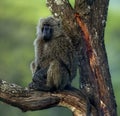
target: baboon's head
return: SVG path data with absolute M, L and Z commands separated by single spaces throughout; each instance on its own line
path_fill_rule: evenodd
M 47 41 L 51 41 L 50 40 L 60 36 L 62 34 L 61 21 L 58 19 L 56 19 L 52 17 L 46 17 L 48 18 L 44 18 L 40 19 L 39 23 L 37 27 L 37 34 L 40 39 L 42 39 L 47 42 Z

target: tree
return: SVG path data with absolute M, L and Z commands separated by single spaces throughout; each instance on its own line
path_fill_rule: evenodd
M 107 17 L 107 13 L 109 2 L 109 0 L 75 0 L 75 4 L 74 7 L 71 6 L 68 0 L 47 0 L 47 5 L 55 17 L 61 18 L 66 34 L 71 38 L 76 50 L 79 60 L 78 66 L 79 64 L 80 80 L 80 90 L 73 88 L 70 90 L 65 90 L 61 92 L 53 93 L 40 92 L 36 91 L 32 91 L 26 88 L 23 88 L 14 84 L 10 84 L 4 81 L 0 81 L 0 100 L 7 103 L 20 108 L 24 111 L 31 110 L 39 110 L 45 108 L 47 108 L 58 105 L 68 107 L 73 112 L 74 116 L 85 115 L 89 115 L 91 114 L 101 116 L 105 115 L 106 116 L 117 116 L 116 105 L 111 79 L 107 58 L 106 51 L 104 43 L 104 33 Z

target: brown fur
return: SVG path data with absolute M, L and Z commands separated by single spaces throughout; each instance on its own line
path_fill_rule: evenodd
M 49 18 L 41 19 L 37 27 L 37 37 L 34 42 L 35 52 L 35 59 L 33 63 L 32 61 L 31 68 L 33 75 L 38 71 L 36 70 L 44 69 L 48 67 L 48 69 L 46 73 L 47 75 L 46 83 L 45 87 L 46 86 L 51 89 L 53 88 L 58 89 L 64 89 L 66 86 L 71 84 L 71 82 L 75 76 L 76 74 L 76 65 L 75 52 L 72 44 L 69 37 L 66 36 L 63 31 L 59 20 L 52 17 L 47 17 Z M 41 29 L 44 24 L 50 24 L 54 30 L 52 38 L 49 42 L 45 42 L 42 38 L 41 33 L 42 33 Z

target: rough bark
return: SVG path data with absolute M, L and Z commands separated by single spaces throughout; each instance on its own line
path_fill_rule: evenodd
M 85 116 L 89 114 L 93 115 L 96 115 L 96 110 L 93 106 L 89 107 L 91 108 L 91 113 L 89 109 L 89 111 L 86 110 L 88 110 L 88 106 L 90 106 L 89 100 L 87 98 L 82 92 L 74 88 L 71 88 L 71 90 L 65 90 L 61 92 L 54 92 L 54 93 L 39 91 L 30 90 L 27 88 L 23 88 L 15 84 L 10 84 L 5 81 L 0 80 L 0 101 L 2 101 L 6 103 L 19 108 L 23 111 L 29 111 L 29 110 L 33 111 L 37 110 L 46 109 L 50 107 L 60 106 L 65 107 L 66 107 L 72 111 L 74 115 L 74 116 L 78 116 L 81 115 Z M 86 114 L 87 112 L 88 114 Z
M 80 72 L 80 81 L 82 89 L 87 92 L 92 103 L 97 107 L 98 113 L 100 116 L 104 115 L 109 116 L 115 116 L 117 115 L 116 110 L 116 104 L 112 85 L 111 80 L 106 52 L 106 51 L 104 43 L 104 31 L 106 23 L 107 13 L 109 2 L 109 0 L 75 0 L 75 6 L 73 9 L 70 4 L 68 0 L 57 0 L 59 1 L 51 0 L 47 0 L 47 4 L 54 16 L 56 16 L 62 19 L 65 30 L 67 34 L 71 37 L 74 44 L 78 52 Z

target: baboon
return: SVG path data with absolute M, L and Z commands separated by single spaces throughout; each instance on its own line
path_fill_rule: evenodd
M 70 87 L 70 86 L 73 79 L 74 77 L 75 79 L 77 67 L 76 66 L 76 57 L 74 48 L 70 39 L 64 32 L 63 28 L 62 30 L 62 25 L 60 20 L 52 17 L 46 17 L 48 18 L 44 18 L 40 19 L 39 23 L 37 27 L 37 37 L 34 42 L 35 52 L 35 59 L 31 64 L 31 68 L 33 76 L 33 80 L 32 81 L 29 85 L 30 88 L 46 91 L 61 90 L 66 89 L 64 88 Z

